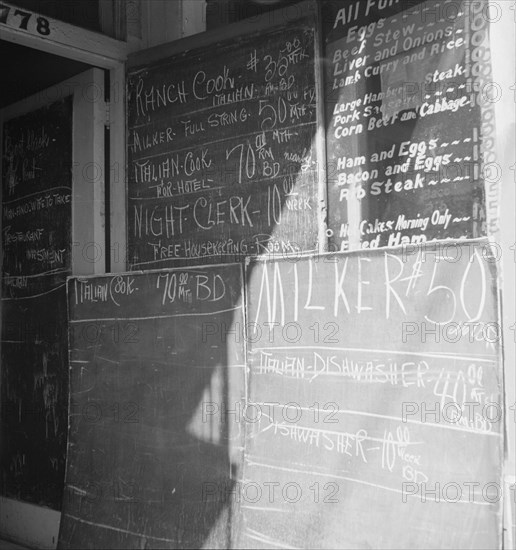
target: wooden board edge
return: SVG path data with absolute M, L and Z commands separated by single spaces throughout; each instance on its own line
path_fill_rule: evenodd
M 316 0 L 305 0 L 303 2 L 246 19 L 216 29 L 193 35 L 174 41 L 159 45 L 130 54 L 127 58 L 127 70 L 130 72 L 163 59 L 192 50 L 200 49 L 219 42 L 237 38 L 261 31 L 268 31 L 286 24 L 291 24 L 314 18 L 314 25 L 318 8 Z

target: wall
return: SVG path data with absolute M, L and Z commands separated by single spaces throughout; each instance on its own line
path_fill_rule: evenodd
M 501 231 L 500 244 L 503 251 L 502 267 L 503 271 L 505 358 L 506 371 L 507 405 L 514 407 L 515 397 L 514 389 L 516 382 L 514 374 L 516 359 L 514 348 L 514 325 L 516 317 L 514 305 L 515 264 L 516 258 L 514 231 L 514 221 L 515 203 L 514 188 L 516 180 L 514 174 L 514 108 L 515 104 L 513 92 L 514 80 L 514 14 L 507 2 L 491 2 L 504 9 L 503 21 L 496 25 L 492 43 L 494 80 L 501 86 L 502 99 L 495 104 L 498 134 L 507 138 L 501 140 L 497 152 L 501 171 Z M 137 51 L 203 31 L 206 25 L 205 0 L 188 1 L 152 0 L 127 0 L 127 18 L 128 44 L 130 51 Z M 33 546 L 44 548 L 55 548 L 60 514 L 45 509 L 2 498 L 0 502 L 0 531 L 2 536 Z M 514 452 L 515 445 L 514 422 L 512 416 L 508 422 L 508 450 Z M 515 455 L 510 453 L 507 471 L 509 482 L 514 483 Z
M 205 0 L 187 1 L 183 0 L 171 2 L 166 0 L 154 0 L 139 2 L 128 2 L 127 9 L 128 39 L 131 51 L 137 51 L 175 40 L 204 31 L 206 27 L 205 14 L 206 5 Z

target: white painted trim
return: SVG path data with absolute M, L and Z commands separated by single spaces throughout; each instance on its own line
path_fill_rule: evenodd
M 516 358 L 514 335 L 515 333 L 514 324 L 516 320 L 515 297 L 516 220 L 516 195 L 515 191 L 516 175 L 515 153 L 516 147 L 516 109 L 514 84 L 516 80 L 515 70 L 516 58 L 516 49 L 514 12 L 508 2 L 493 2 L 504 13 L 500 20 L 491 24 L 491 53 L 493 76 L 492 81 L 498 88 L 500 95 L 499 100 L 494 103 L 496 122 L 496 140 L 495 144 L 496 158 L 499 169 L 501 194 L 500 207 L 500 232 L 495 236 L 501 248 L 501 277 L 502 281 L 504 354 L 506 393 L 508 404 L 513 405 L 516 398 L 515 388 L 516 384 L 515 370 Z M 509 463 L 513 468 L 508 471 L 513 472 L 516 466 L 515 445 L 515 425 L 512 421 L 508 421 L 508 437 Z
M 51 509 L 37 506 L 23 502 L 10 499 L 4 497 L 0 497 L 0 537 L 29 547 L 47 550 L 54 550 L 57 546 L 61 513 Z
M 111 256 L 110 271 L 114 273 L 125 272 L 127 268 L 127 226 L 126 167 L 125 159 L 126 149 L 126 99 L 125 64 L 120 64 L 110 71 L 110 88 L 111 92 L 110 105 L 110 225 L 110 238 L 111 248 L 109 252 Z
M 79 75 L 74 89 L 73 110 L 73 174 L 72 197 L 72 273 L 76 275 L 99 274 L 105 273 L 105 197 L 104 193 L 105 179 L 104 153 L 105 144 L 104 129 L 106 117 L 106 106 L 104 100 L 104 76 L 101 70 L 95 68 Z
M 494 103 L 496 133 L 495 150 L 500 178 L 499 184 L 501 192 L 499 211 L 500 228 L 494 236 L 501 252 L 501 271 L 502 315 L 506 426 L 507 431 L 504 497 L 504 548 L 515 548 L 513 537 L 514 505 L 509 488 L 510 484 L 514 484 L 516 464 L 516 425 L 514 421 L 516 412 L 514 408 L 516 401 L 516 376 L 515 372 L 516 356 L 515 334 L 516 330 L 516 264 L 516 189 L 516 116 L 515 89 L 516 41 L 515 37 L 516 25 L 514 17 L 514 2 L 490 1 L 491 7 L 490 16 L 493 20 L 490 29 L 490 37 L 492 72 L 492 84 L 501 94 Z

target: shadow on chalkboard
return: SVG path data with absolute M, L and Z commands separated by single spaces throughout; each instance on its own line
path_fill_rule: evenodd
M 240 266 L 213 268 L 224 277 L 226 288 L 230 292 L 224 312 L 202 318 L 215 326 L 213 346 L 202 335 L 203 322 L 196 316 L 157 320 L 153 331 L 147 327 L 137 343 L 123 346 L 104 341 L 98 350 L 88 346 L 81 331 L 72 325 L 72 360 L 93 369 L 89 375 L 95 398 L 112 405 L 114 395 L 119 396 L 119 403 L 145 403 L 145 422 L 136 426 L 123 424 L 113 434 L 107 419 L 104 433 L 96 425 L 89 435 L 71 419 L 70 441 L 75 443 L 68 459 L 66 497 L 59 541 L 60 548 L 92 547 L 151 548 L 236 547 L 240 521 L 239 483 L 243 481 L 243 438 L 244 424 L 241 411 L 232 412 L 245 396 L 243 324 L 242 307 L 235 307 L 245 302 Z M 264 178 L 236 185 L 234 167 L 239 149 L 219 150 L 222 159 L 220 181 L 214 180 L 214 191 L 200 203 L 207 206 L 222 198 L 218 205 L 232 205 L 225 223 L 217 226 L 219 232 L 203 233 L 208 228 L 192 221 L 192 208 L 188 212 L 192 241 L 208 238 L 234 242 L 242 240 L 259 251 L 289 248 L 285 252 L 300 250 L 316 253 L 318 229 L 318 163 L 325 162 L 316 143 L 317 123 L 313 61 L 294 66 L 291 77 L 299 84 L 287 122 L 287 112 L 280 112 L 283 128 L 273 137 L 272 106 L 264 107 L 261 100 L 255 111 L 263 110 L 262 119 L 249 120 L 240 150 L 256 152 Z M 121 480 L 133 480 L 137 485 L 133 501 L 125 501 L 113 497 L 87 500 L 73 493 L 72 480 L 77 479 L 79 488 L 94 480 L 96 471 L 104 484 L 102 496 Z M 303 25 L 299 31 L 292 25 L 293 29 L 275 30 L 274 39 L 257 41 L 267 62 L 271 41 L 275 48 L 284 48 L 288 33 L 299 40 L 305 36 L 311 51 L 316 36 L 310 26 Z M 72 372 L 72 399 L 84 400 L 88 387 L 76 367 Z M 212 401 L 222 412 L 213 425 L 202 421 L 202 406 Z M 141 303 L 139 308 L 133 304 L 130 316 L 139 318 L 149 305 Z M 137 256 L 132 267 L 149 266 L 144 256 Z M 232 193 L 240 199 L 240 213 L 235 215 Z M 287 110 L 287 101 L 280 103 L 274 90 L 268 92 Z M 222 184 L 224 194 L 216 192 L 215 184 Z M 223 333 L 234 328 L 240 335 L 228 333 L 220 339 Z M 210 62 L 217 63 L 220 55 L 213 61 L 213 46 L 210 51 Z M 151 305 L 158 312 L 162 305 L 160 295 L 158 304 Z M 148 247 L 146 234 L 137 236 Z M 200 264 L 199 258 L 189 258 L 191 264 Z M 154 288 L 146 296 L 156 296 L 156 282 Z M 217 263 L 227 262 L 229 258 L 220 256 Z M 151 219 L 155 212 L 150 206 L 147 210 Z M 205 266 L 190 269 L 208 272 Z M 107 466 L 103 457 L 114 457 Z M 91 319 L 98 318 L 92 305 Z M 143 280 L 151 274 L 136 274 Z M 230 221 L 236 229 L 229 234 Z M 92 450 L 98 449 L 97 456 L 92 459 Z M 106 332 L 117 326 L 116 319 Z M 270 141 L 265 145 L 265 130 Z M 225 136 L 220 129 L 216 138 Z M 106 387 L 98 388 L 99 379 Z
M 243 397 L 245 383 L 242 369 L 235 369 L 235 343 L 241 356 L 240 364 L 245 362 L 245 351 L 242 330 L 242 310 L 238 309 L 210 316 L 207 322 L 214 334 L 211 347 L 198 320 L 181 317 L 181 323 L 159 324 L 163 332 L 158 334 L 158 342 L 165 342 L 163 350 L 156 346 L 151 350 L 154 369 L 167 369 L 162 378 L 167 381 L 162 390 L 170 393 L 165 415 L 155 421 L 154 429 L 162 430 L 164 435 L 163 447 L 159 449 L 159 455 L 168 457 L 166 461 L 156 462 L 150 458 L 138 480 L 142 488 L 150 487 L 155 494 L 168 495 L 167 503 L 152 504 L 145 495 L 141 502 L 147 502 L 142 516 L 152 518 L 153 534 L 163 533 L 163 541 L 149 537 L 142 548 L 169 548 L 171 544 L 181 548 L 239 548 L 242 534 L 242 486 L 245 482 L 243 468 L 243 451 L 236 448 L 243 444 L 242 436 L 247 418 L 238 407 Z M 307 184 L 317 190 L 317 171 L 303 169 L 300 162 L 286 166 L 291 186 L 277 186 L 282 213 L 292 212 L 287 205 L 289 199 L 305 192 Z M 226 287 L 231 291 L 231 304 L 235 305 L 244 299 L 245 287 L 253 272 L 251 263 L 243 281 L 226 275 Z M 221 415 L 213 415 L 213 425 L 200 420 L 200 410 L 207 403 L 213 403 Z M 281 224 L 277 224 L 261 244 L 264 249 L 281 236 Z M 297 227 L 302 243 L 307 233 L 318 233 L 315 227 Z M 310 136 L 311 150 L 316 151 L 317 128 L 314 123 Z M 136 391 L 135 400 L 139 393 L 133 377 L 127 377 L 127 391 Z M 154 380 L 140 380 L 141 386 L 158 387 Z M 310 196 L 310 208 L 317 209 L 316 197 Z M 78 538 L 82 527 L 75 525 L 73 536 Z M 148 376 L 154 376 L 148 369 L 141 369 Z M 297 243 L 291 242 L 293 249 L 297 249 Z M 127 361 L 132 360 L 128 351 Z
M 236 371 L 234 352 L 228 357 L 228 347 L 220 343 L 220 338 L 206 339 L 199 319 L 196 315 L 160 318 L 138 325 L 138 338 L 128 342 L 107 338 L 92 346 L 85 340 L 84 324 L 71 324 L 72 360 L 86 366 L 71 370 L 71 410 L 81 410 L 83 414 L 71 416 L 67 480 L 58 548 L 223 548 L 233 546 L 235 485 L 237 465 L 231 460 L 229 451 L 230 437 L 227 418 L 206 417 L 202 412 L 203 404 L 212 403 L 225 411 L 229 408 L 228 371 Z M 233 320 L 232 308 L 213 315 L 213 321 L 222 326 L 230 327 Z M 141 273 L 138 285 L 150 281 L 145 287 L 156 295 L 154 275 Z M 124 310 L 125 315 L 133 315 L 145 307 L 137 303 Z M 108 336 L 117 325 L 106 321 L 100 330 Z M 232 302 L 240 284 L 231 277 Z M 86 498 L 73 490 L 79 486 Z M 118 415 L 114 425 L 113 412 Z M 149 309 L 160 307 L 153 303 Z
M 235 361 L 233 345 L 240 338 L 242 364 L 245 360 L 244 335 L 237 335 L 242 329 L 242 312 L 238 310 L 209 318 L 220 344 L 221 338 L 226 345 L 221 345 L 207 358 L 205 344 L 198 325 L 192 324 L 187 330 L 182 326 L 175 326 L 173 347 L 178 354 L 185 349 L 194 364 L 203 364 L 202 377 L 187 368 L 177 370 L 175 385 L 181 388 L 182 402 L 170 414 L 170 418 L 182 417 L 184 421 L 177 429 L 174 445 L 170 450 L 170 468 L 180 468 L 177 474 L 149 475 L 148 481 L 176 478 L 183 496 L 178 507 L 168 509 L 170 525 L 178 526 L 178 530 L 171 535 L 181 548 L 240 547 L 242 534 L 242 488 L 245 481 L 243 469 L 243 452 L 234 448 L 245 443 L 241 439 L 248 419 L 238 407 L 243 397 L 245 382 L 242 370 L 230 368 Z M 290 211 L 286 202 L 309 184 L 317 190 L 317 171 L 307 174 L 300 162 L 287 165 L 290 186 L 278 186 L 281 213 Z M 217 422 L 202 434 L 197 431 L 199 410 L 207 401 L 212 401 L 220 409 L 222 417 Z M 244 300 L 245 288 L 253 271 L 251 263 L 242 282 L 230 281 L 232 304 Z M 281 227 L 279 223 L 261 243 L 263 250 L 281 238 Z M 302 243 L 307 233 L 317 233 L 317 227 L 297 227 Z M 310 139 L 312 150 L 316 151 L 316 125 L 314 124 Z M 317 209 L 316 197 L 310 197 L 311 208 Z M 296 242 L 289 242 L 294 250 L 303 250 Z M 236 328 L 236 334 L 230 332 L 230 328 Z M 275 239 L 275 229 L 279 232 Z

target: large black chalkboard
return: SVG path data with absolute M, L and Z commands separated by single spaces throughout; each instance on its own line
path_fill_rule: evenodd
M 159 60 L 132 68 L 128 76 L 128 263 L 135 268 L 163 267 L 197 263 L 217 263 L 240 260 L 251 255 L 317 251 L 320 202 L 318 179 L 317 115 L 315 55 L 317 44 L 315 25 L 315 6 L 312 2 L 308 16 L 280 12 L 257 29 L 223 40 L 227 33 L 219 33 L 215 43 L 171 55 L 153 54 Z M 208 38 L 202 36 L 197 40 L 206 42 Z
M 68 369 L 67 349 L 66 278 L 71 272 L 72 116 L 72 97 L 6 122 L 3 127 L 2 190 L 2 301 L 1 437 L 1 490 L 3 495 L 59 509 L 61 505 L 66 447 Z
M 70 322 L 70 421 L 65 493 L 59 540 L 60 548 L 168 548 L 233 547 L 238 527 L 238 508 L 235 493 L 242 466 L 243 428 L 238 415 L 230 413 L 243 404 L 245 383 L 243 331 L 242 272 L 241 264 L 222 265 L 86 278 L 70 278 L 68 287 Z
M 406 244 L 446 238 L 478 238 L 486 235 L 486 205 L 483 166 L 491 162 L 492 135 L 494 131 L 490 100 L 483 82 L 490 79 L 489 18 L 482 14 L 485 4 L 456 0 L 442 2 L 426 1 L 352 2 L 345 4 L 328 0 L 323 5 L 325 84 L 329 225 L 333 249 L 368 248 Z M 497 196 L 492 204 L 496 212 Z
M 362 251 L 291 261 L 252 263 L 248 290 L 248 316 L 249 406 L 254 411 L 246 425 L 246 449 L 242 498 L 243 520 L 240 543 L 242 547 L 283 548 L 500 548 L 502 531 L 503 402 L 496 264 L 485 241 L 442 243 L 384 251 Z

